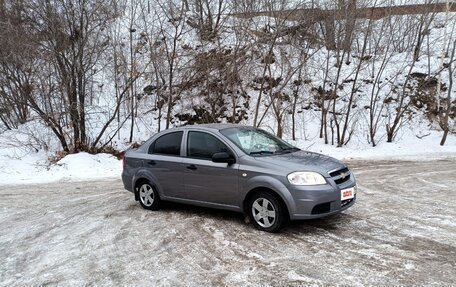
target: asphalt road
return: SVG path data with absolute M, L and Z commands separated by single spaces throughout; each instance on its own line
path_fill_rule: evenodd
M 349 164 L 354 170 L 359 184 L 358 202 L 354 207 L 339 215 L 324 219 L 294 222 L 277 235 L 255 230 L 240 214 L 168 203 L 162 210 L 154 212 L 144 210 L 135 202 L 132 194 L 123 190 L 120 180 L 97 182 L 57 183 L 44 185 L 0 187 L 0 286 L 56 285 L 64 286 L 310 286 L 456 286 L 456 160 L 420 162 L 353 162 Z

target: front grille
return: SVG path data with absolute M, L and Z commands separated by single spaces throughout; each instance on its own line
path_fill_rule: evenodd
M 341 184 L 349 180 L 351 176 L 350 170 L 349 169 L 345 167 L 345 168 L 335 171 L 330 173 L 331 178 L 332 177 L 336 184 Z
M 330 207 L 331 203 L 329 202 L 325 203 L 324 203 L 316 205 L 312 210 L 311 214 L 321 214 L 330 212 Z

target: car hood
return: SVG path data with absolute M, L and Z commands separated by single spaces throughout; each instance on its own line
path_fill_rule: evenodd
M 286 171 L 287 173 L 295 171 L 314 171 L 319 173 L 326 177 L 329 177 L 329 172 L 340 169 L 344 168 L 345 166 L 342 162 L 334 158 L 320 154 L 312 152 L 304 151 L 298 151 L 296 152 L 276 155 L 260 157 L 254 158 L 258 161 L 269 164 L 276 167 Z

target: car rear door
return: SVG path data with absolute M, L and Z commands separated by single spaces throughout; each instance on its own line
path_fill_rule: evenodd
M 176 131 L 174 132 L 167 133 L 154 140 L 150 145 L 145 159 L 144 160 L 144 165 L 154 176 L 161 191 L 165 196 L 170 197 L 183 198 L 185 191 L 183 177 L 185 171 L 182 162 L 181 152 L 182 148 L 183 131 Z
M 213 203 L 234 206 L 238 206 L 238 164 L 216 163 L 212 161 L 212 154 L 219 152 L 226 152 L 234 156 L 234 154 L 222 140 L 214 135 L 207 132 L 190 130 L 187 134 L 186 139 L 186 157 L 183 158 L 183 165 L 185 169 L 184 180 L 186 198 L 203 202 Z

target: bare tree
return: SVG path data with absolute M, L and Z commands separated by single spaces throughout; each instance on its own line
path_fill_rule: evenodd
M 373 55 L 373 59 L 371 67 L 371 81 L 371 87 L 369 105 L 365 107 L 369 110 L 368 119 L 368 131 L 369 129 L 368 139 L 372 146 L 376 146 L 378 141 L 377 138 L 377 133 L 381 122 L 383 118 L 382 116 L 385 106 L 383 99 L 391 96 L 392 90 L 387 88 L 389 83 L 384 78 L 385 70 L 389 65 L 393 55 L 391 52 L 392 35 L 394 35 L 393 31 L 397 29 L 396 23 L 393 19 L 393 17 L 387 17 L 382 20 L 380 27 L 377 27 L 378 31 L 378 35 L 377 39 L 373 39 L 373 42 L 371 50 L 369 54 Z M 381 94 L 381 92 L 389 89 L 388 92 Z M 375 64 L 379 61 L 379 65 Z
M 64 107 L 64 113 L 68 113 L 72 130 L 72 151 L 86 150 L 89 145 L 86 128 L 86 100 L 90 96 L 88 86 L 97 72 L 97 64 L 101 55 L 106 48 L 108 40 L 104 32 L 108 26 L 112 17 L 110 6 L 111 2 L 107 0 L 89 1 L 85 0 L 71 1 L 61 1 L 55 4 L 44 0 L 40 0 L 30 4 L 28 17 L 34 22 L 35 32 L 41 36 L 36 40 L 45 57 L 51 61 L 57 74 L 56 80 L 62 94 Z
M 161 36 L 160 45 L 164 55 L 164 60 L 162 63 L 166 64 L 166 83 L 167 101 L 166 124 L 166 128 L 170 127 L 172 116 L 172 112 L 175 99 L 174 97 L 176 76 L 179 72 L 180 67 L 180 63 L 178 58 L 179 42 L 182 37 L 186 32 L 185 28 L 186 6 L 183 2 L 176 3 L 171 1 L 167 3 L 159 1 L 157 3 L 160 8 L 158 11 L 159 32 Z
M 187 1 L 184 9 L 191 10 L 191 16 L 189 16 L 186 23 L 196 30 L 199 37 L 202 41 L 208 40 L 210 41 L 215 39 L 219 35 L 220 31 L 224 24 L 225 15 L 229 13 L 229 6 L 226 0 L 191 0 L 189 5 Z
M 145 77 L 146 73 L 150 66 L 152 59 L 149 55 L 149 44 L 151 37 L 149 34 L 148 23 L 144 22 L 145 19 L 154 20 L 154 14 L 148 12 L 148 6 L 142 1 L 136 0 L 135 6 L 131 7 L 132 11 L 127 11 L 129 20 L 126 26 L 123 19 L 119 19 L 116 23 L 110 27 L 109 33 L 111 41 L 107 53 L 109 56 L 107 60 L 109 64 L 113 60 L 112 65 L 109 65 L 112 72 L 115 95 L 114 105 L 109 107 L 107 111 L 109 115 L 106 119 L 91 145 L 91 150 L 96 150 L 99 143 L 102 145 L 97 149 L 102 149 L 109 144 L 128 120 L 130 120 L 130 127 L 129 142 L 133 141 L 135 122 L 135 118 L 138 112 L 138 105 L 141 98 L 137 88 L 141 79 Z M 129 1 L 117 3 L 121 8 L 127 5 Z M 117 118 L 117 126 L 114 130 L 111 124 Z M 108 133 L 107 140 L 106 137 L 105 133 Z
M 29 112 L 27 104 L 27 98 L 23 95 L 28 93 L 31 86 L 32 69 L 33 55 L 35 52 L 36 46 L 28 42 L 27 36 L 28 32 L 23 24 L 24 18 L 22 11 L 24 6 L 19 2 L 12 3 L 10 10 L 7 10 L 3 1 L 0 6 L 0 12 L 1 16 L 0 21 L 0 120 L 7 129 L 17 128 L 18 125 L 26 122 L 29 118 Z
M 277 15 L 272 20 L 268 20 L 267 25 L 263 29 L 264 32 L 259 39 L 265 48 L 262 59 L 263 67 L 259 82 L 260 82 L 260 86 L 258 90 L 258 95 L 255 107 L 253 123 L 254 126 L 259 126 L 259 121 L 258 119 L 261 103 L 263 99 L 262 97 L 265 87 L 266 87 L 270 90 L 270 97 L 272 92 L 270 83 L 267 76 L 268 70 L 270 74 L 270 66 L 274 61 L 274 50 L 279 39 L 284 36 L 283 32 L 286 31 L 286 27 L 287 15 Z M 274 16 L 275 13 L 278 14 L 288 5 L 288 1 L 265 1 L 264 9 Z M 292 10 L 286 14 L 291 14 Z
M 418 22 L 414 21 L 417 33 L 414 40 L 415 40 L 412 58 L 412 62 L 408 66 L 407 72 L 404 77 L 404 81 L 402 85 L 402 89 L 399 90 L 397 97 L 392 97 L 390 103 L 395 103 L 393 109 L 389 109 L 386 127 L 387 142 L 392 142 L 401 126 L 403 125 L 405 119 L 404 115 L 409 111 L 411 86 L 410 83 L 411 79 L 411 75 L 418 59 L 419 54 L 417 51 L 417 47 L 421 47 L 420 41 L 422 43 L 424 31 L 428 29 L 429 25 L 433 21 L 435 13 L 422 14 Z
M 452 103 L 451 96 L 453 92 L 454 72 L 454 63 L 456 60 L 455 56 L 456 46 L 456 39 L 451 46 L 453 46 L 451 54 L 447 68 L 448 70 L 449 86 L 448 84 L 447 96 L 445 100 L 445 104 L 444 115 L 440 119 L 439 123 L 444 132 L 441 140 L 440 145 L 444 145 L 446 141 L 448 134 L 450 130 L 449 119 L 452 112 Z M 453 112 L 453 117 L 456 116 Z

